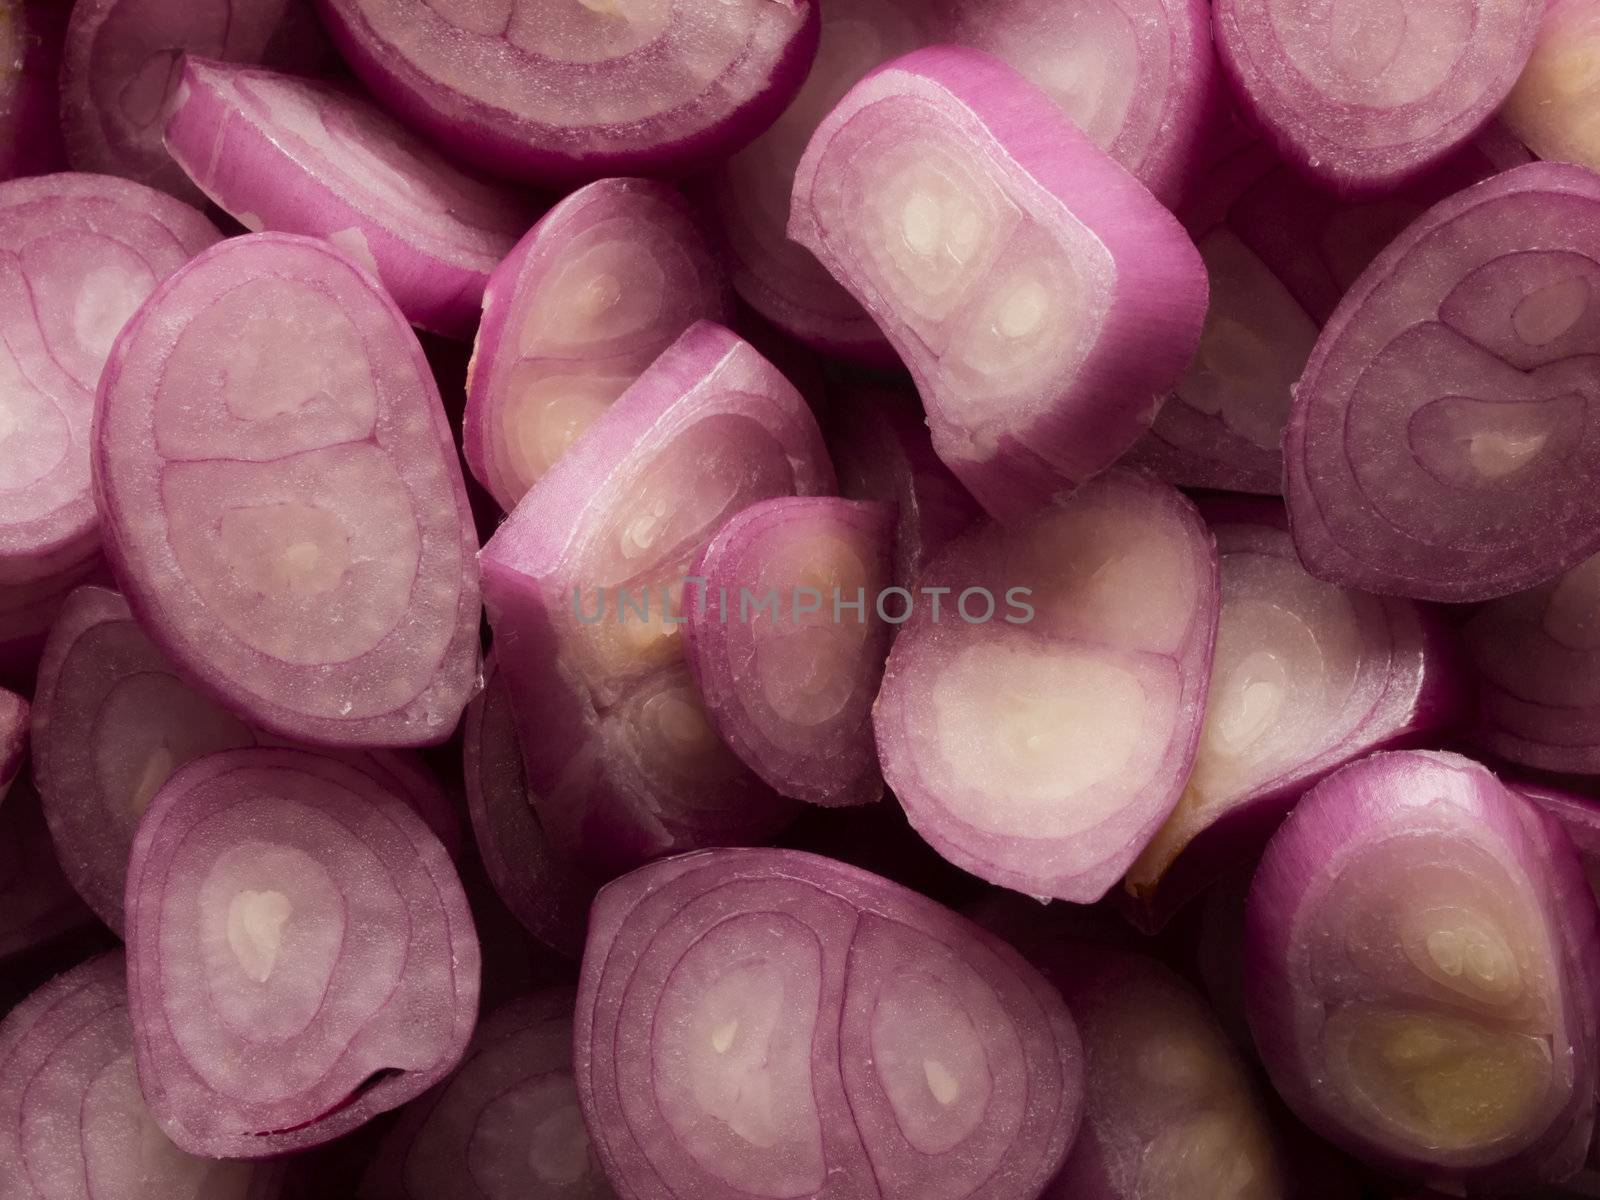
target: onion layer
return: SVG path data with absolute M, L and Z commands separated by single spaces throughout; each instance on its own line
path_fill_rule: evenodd
M 572 1073 L 574 990 L 562 987 L 512 1001 L 483 1019 L 464 1061 L 451 1079 L 411 1105 L 377 1150 L 376 1157 L 356 1193 L 356 1200 L 484 1200 L 491 1197 L 524 1200 L 610 1200 L 614 1196 L 591 1150 Z
M 1441 161 L 1480 130 L 1508 95 L 1529 55 L 1546 0 L 1364 0 L 1311 4 L 1295 0 L 1216 0 L 1215 31 L 1222 65 L 1251 118 L 1262 126 L 1278 151 L 1290 162 L 1331 189 L 1348 194 L 1377 194 L 1394 189 Z
M 543 944 L 573 958 L 581 952 L 589 905 L 595 888 L 552 849 L 530 791 L 508 691 L 491 659 L 483 690 L 468 708 L 463 729 L 465 782 L 468 810 L 485 871 L 495 891 L 515 918 Z
M 554 846 L 584 871 L 604 878 L 656 856 L 702 845 L 765 839 L 793 816 L 793 805 L 763 786 L 712 730 L 683 659 L 681 633 L 687 572 L 724 521 L 750 504 L 773 496 L 832 492 L 835 480 L 814 420 L 799 394 L 747 344 L 719 326 L 701 321 L 674 343 L 528 492 L 482 551 L 485 601 L 511 696 L 535 806 Z
M 1537 586 L 1600 550 L 1600 511 L 1591 501 L 1600 480 L 1600 398 L 1592 386 L 1590 361 L 1600 350 L 1600 306 L 1592 298 L 1600 279 L 1600 179 L 1579 167 L 1539 163 L 1513 169 L 1445 200 L 1413 224 L 1365 271 L 1328 322 L 1296 392 L 1285 445 L 1287 495 L 1297 549 L 1310 571 L 1330 581 L 1370 591 L 1455 602 L 1489 599 Z
M 1307 794 L 1274 837 L 1262 860 L 1249 895 L 1246 934 L 1249 1018 L 1258 1048 L 1279 1092 L 1311 1127 L 1370 1162 L 1420 1176 L 1511 1192 L 1563 1178 L 1582 1165 L 1594 1122 L 1600 946 L 1596 914 L 1576 853 L 1556 826 L 1482 767 L 1455 755 L 1403 752 L 1376 755 L 1335 773 Z
M 796 94 L 816 52 L 818 17 L 814 0 L 721 0 L 719 4 L 581 2 L 552 6 L 541 0 L 498 0 L 491 4 L 434 3 L 430 0 L 318 0 L 331 32 L 350 64 L 387 106 L 457 156 L 493 172 L 538 182 L 572 181 L 626 173 L 675 174 L 735 150 L 764 129 Z
M 1541 159 L 1577 163 L 1593 169 L 1600 168 L 1600 129 L 1593 116 L 1600 88 L 1590 64 L 1600 42 L 1600 6 L 1592 0 L 1549 0 L 1529 59 L 1500 113 L 1509 129 Z
M 1311 577 L 1298 562 L 1282 508 L 1273 502 L 1223 501 L 1201 506 L 1217 540 L 1221 581 L 1221 606 L 1206 717 L 1192 773 L 1175 810 L 1129 871 L 1123 882 L 1139 923 L 1150 931 L 1234 865 L 1253 859 L 1270 833 L 1307 789 L 1329 772 L 1376 749 L 1416 743 L 1448 726 L 1464 708 L 1458 649 L 1439 614 L 1405 599 L 1377 597 L 1339 588 Z
M 797 170 L 789 229 L 873 315 L 912 373 L 922 395 L 937 452 L 991 514 L 1017 518 L 1110 465 L 1150 426 L 1160 395 L 1178 379 L 1199 341 L 1206 300 L 1205 267 L 1178 223 L 1137 181 L 1099 149 L 1038 89 L 1000 62 L 977 51 L 940 46 L 896 59 L 857 85 L 820 125 Z
M 136 1073 L 123 958 L 121 951 L 97 957 L 47 983 L 0 1022 L 0 1179 L 6 1200 L 255 1200 L 272 1200 L 281 1193 L 283 1165 L 209 1160 L 184 1153 L 164 1136 L 145 1107 Z
M 61 117 L 69 159 L 74 168 L 128 177 L 194 203 L 203 201 L 202 193 L 169 156 L 162 142 L 163 124 L 178 83 L 183 54 L 230 61 L 259 63 L 291 71 L 314 71 L 326 63 L 330 52 L 309 0 L 74 0 L 61 75 Z
M 489 276 L 526 229 L 532 215 L 520 198 L 468 176 L 366 99 L 340 87 L 260 69 L 188 57 L 163 138 L 171 156 L 207 196 L 249 228 L 326 237 L 375 274 L 412 324 L 451 337 L 471 338 Z
M 126 901 L 129 988 L 140 1079 L 148 1105 L 168 1137 L 192 1153 L 216 1157 L 267 1157 L 327 1142 L 424 1092 L 456 1067 L 473 1030 L 479 993 L 479 949 L 465 897 L 445 849 L 410 808 L 363 773 L 327 757 L 286 749 L 227 750 L 187 764 L 160 789 L 140 825 L 129 865 Z
M 591 1139 L 619 1196 L 828 1197 L 837 1200 L 1024 1200 L 1035 1197 L 1060 1164 L 1078 1124 L 1082 1096 L 1081 1051 L 1076 1031 L 1057 993 L 1008 946 L 930 900 L 855 868 L 791 850 L 720 850 L 686 855 L 647 867 L 603 889 L 595 906 L 578 999 L 574 1071 Z
M 667 185 L 640 179 L 606 179 L 577 190 L 550 211 L 490 275 L 469 380 L 462 446 L 473 473 L 507 512 L 563 452 L 672 342 L 697 320 L 727 321 L 730 309 L 720 268 L 707 247 L 696 217 L 679 194 Z
M 886 505 L 825 498 L 781 497 L 751 505 L 725 524 L 707 544 L 693 571 L 695 595 L 686 615 L 685 654 L 713 726 L 739 757 L 780 794 L 826 806 L 872 803 L 883 796 L 870 715 L 893 630 L 877 609 L 890 580 L 894 530 L 894 512 Z
M 51 631 L 39 673 L 33 720 L 33 765 L 51 834 L 74 887 L 111 929 L 121 932 L 127 863 L 137 826 L 153 797 L 174 771 L 195 758 L 223 750 L 274 744 L 275 740 L 240 721 L 187 684 L 136 623 L 124 599 L 109 590 L 85 586 L 68 597 Z M 424 768 L 403 753 L 344 754 L 342 758 L 409 803 L 455 856 L 461 848 L 461 820 Z
M 392 746 L 436 744 L 451 733 L 477 681 L 480 612 L 475 533 L 449 425 L 428 363 L 403 317 L 370 276 L 329 243 L 279 233 L 230 238 L 170 279 L 123 331 L 101 383 L 95 423 L 94 476 L 110 556 L 122 589 L 152 637 L 186 677 L 250 722 L 279 736 L 323 744 Z
M 983 879 L 1036 896 L 1093 902 L 1113 885 L 1173 811 L 1194 761 L 1205 705 L 1218 610 L 1217 566 L 1211 536 L 1188 501 L 1168 486 L 1135 474 L 1114 471 L 1013 529 L 981 528 L 951 542 L 922 578 L 921 597 L 895 640 L 873 716 L 884 777 L 920 833 L 946 858 Z M 946 599 L 935 615 L 936 588 Z

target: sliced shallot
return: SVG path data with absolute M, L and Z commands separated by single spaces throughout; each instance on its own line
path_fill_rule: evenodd
M 652 864 L 603 889 L 594 910 L 578 998 L 574 1071 L 590 1137 L 619 1196 L 831 1197 L 840 1200 L 1031 1200 L 1058 1168 L 1079 1122 L 1083 1069 L 1078 1035 L 1058 994 L 1011 947 L 932 901 L 853 867 L 791 850 L 714 850 Z
M 1577 163 L 1595 169 L 1600 167 L 1600 128 L 1593 115 L 1600 88 L 1592 66 L 1600 41 L 1600 5 L 1594 0 L 1549 0 L 1528 62 L 1502 109 L 1501 118 L 1514 134 L 1542 159 Z
M 951 542 L 925 573 L 909 618 L 896 637 L 873 716 L 884 777 L 919 832 L 946 858 L 983 879 L 1035 896 L 1096 901 L 1114 884 L 1172 813 L 1194 762 L 1204 715 L 1218 611 L 1218 576 L 1213 540 L 1192 505 L 1168 485 L 1120 470 L 1103 476 L 1071 498 L 1010 529 L 982 527 Z
M 1022 515 L 1111 465 L 1148 427 L 1164 392 L 1176 382 L 1198 345 L 1206 303 L 1205 266 L 1181 227 L 1142 185 L 1090 141 L 1040 90 L 993 57 L 960 47 L 934 47 L 894 60 L 854 87 L 818 128 L 797 170 L 789 229 L 875 317 L 918 383 L 938 453 L 989 512 L 1005 519 Z
M 189 763 L 162 786 L 140 824 L 129 867 L 126 900 L 129 992 L 140 1084 L 159 1125 L 181 1148 L 210 1157 L 266 1158 L 330 1141 L 429 1089 L 457 1066 L 473 1029 L 479 995 L 479 950 L 465 896 L 445 849 L 410 808 L 363 773 L 331 758 L 289 749 L 226 750 Z
M 95 422 L 94 468 L 109 555 L 128 601 L 151 636 L 186 677 L 249 722 L 283 737 L 323 744 L 396 746 L 434 744 L 449 736 L 477 683 L 480 609 L 474 529 L 451 433 L 429 365 L 404 318 L 372 277 L 330 243 L 282 233 L 230 238 L 169 279 L 124 331 L 102 380 Z

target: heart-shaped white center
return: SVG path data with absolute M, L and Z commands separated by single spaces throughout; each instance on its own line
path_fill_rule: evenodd
M 282 941 L 284 927 L 293 910 L 287 896 L 280 892 L 244 890 L 235 895 L 229 907 L 227 922 L 228 942 L 242 971 L 256 983 L 264 983 L 273 971 Z

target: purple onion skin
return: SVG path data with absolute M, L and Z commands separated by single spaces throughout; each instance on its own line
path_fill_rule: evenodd
M 327 238 L 378 277 L 404 314 L 415 326 L 461 340 L 473 337 L 489 276 L 532 222 L 532 208 L 520 197 L 465 174 L 375 105 L 347 88 L 252 67 L 188 56 L 165 128 L 165 148 L 205 195 L 253 231 L 269 230 Z
M 1242 108 L 1286 160 L 1330 191 L 1350 196 L 1373 196 L 1396 190 L 1442 161 L 1486 125 L 1511 90 L 1530 54 L 1546 0 L 1462 4 L 1448 16 L 1468 32 L 1451 40 L 1444 4 L 1414 5 L 1404 15 L 1370 6 L 1303 8 L 1288 0 L 1219 0 L 1214 8 L 1216 43 L 1223 70 Z
M 984 517 L 981 508 L 934 452 L 917 398 L 895 388 L 852 386 L 833 395 L 824 420 L 824 430 L 839 478 L 840 494 L 847 499 L 892 504 L 896 506 L 894 585 L 910 589 L 932 558 L 954 537 L 976 525 Z
M 1077 1128 L 1082 1101 L 1082 1052 L 1075 1026 L 1056 992 L 1009 946 L 925 897 L 833 860 L 782 850 L 710 850 L 650 865 L 603 889 L 594 909 L 578 998 L 574 1070 L 590 1136 L 619 1198 L 781 1195 L 846 1200 L 1035 1197 L 1060 1164 Z
M 582 952 L 588 908 L 596 887 L 552 849 L 527 781 L 509 693 L 493 661 L 486 668 L 485 686 L 467 710 L 463 731 L 464 763 L 468 810 L 484 869 L 496 893 L 525 929 L 543 945 L 574 959 Z
M 62 0 L 26 0 L 8 6 L 0 22 L 0 61 L 5 64 L 4 82 L 0 84 L 0 180 L 58 171 L 66 164 L 59 117 L 58 80 L 65 32 L 70 6 Z
M 1593 633 L 1595 609 L 1600 602 L 1600 555 L 1535 588 L 1482 605 L 1463 625 L 1463 635 L 1477 680 L 1477 708 L 1473 740 L 1484 749 L 1514 763 L 1542 770 L 1588 774 L 1600 773 L 1600 690 L 1595 685 L 1600 664 L 1600 644 Z
M 686 613 L 685 656 L 714 728 L 739 757 L 779 794 L 830 807 L 874 803 L 884 795 L 870 718 L 893 628 L 873 610 L 877 597 L 890 585 L 895 516 L 887 505 L 825 497 L 780 497 L 751 505 L 725 524 L 707 544 L 692 572 L 696 597 Z M 743 617 L 746 597 L 763 599 L 776 595 L 776 615 Z M 814 598 L 819 609 L 806 614 Z M 860 603 L 859 613 L 843 606 Z
M 452 1077 L 409 1106 L 385 1138 L 355 1195 L 356 1200 L 473 1200 L 514 1195 L 525 1200 L 610 1200 L 614 1196 L 589 1146 L 572 1074 L 574 989 L 557 988 L 514 1000 L 482 1019 L 464 1061 Z
M 7 965 L 76 932 L 87 930 L 95 924 L 93 914 L 82 902 L 63 873 L 42 814 L 39 796 L 30 778 L 25 773 L 14 780 L 0 806 L 0 965 Z
M 163 122 L 179 81 L 179 64 L 183 54 L 264 65 L 297 73 L 316 72 L 330 64 L 330 50 L 309 0 L 75 0 L 66 34 L 66 48 L 61 73 L 61 117 L 68 159 L 74 169 L 123 176 L 198 205 L 205 197 L 168 154 L 162 142 Z
M 1201 996 L 1173 971 L 1145 955 L 1088 943 L 1059 942 L 1034 963 L 1061 992 L 1079 1028 L 1086 1058 L 1083 1125 L 1061 1172 L 1043 1193 L 1044 1200 L 1142 1200 L 1146 1197 L 1205 1197 L 1209 1200 L 1259 1200 L 1290 1195 L 1286 1169 L 1267 1110 L 1244 1061 Z
M 947 601 L 938 620 L 926 593 L 896 637 L 873 715 L 883 774 L 917 830 L 948 860 L 990 882 L 1035 896 L 1093 903 L 1113 886 L 1174 810 L 1194 760 L 1204 714 L 1219 601 L 1214 541 L 1192 505 L 1172 488 L 1147 477 L 1121 471 L 1102 476 L 1069 500 L 1009 529 L 982 527 L 951 542 L 922 577 L 921 589 L 944 587 L 955 600 L 970 589 L 987 589 L 997 602 L 993 621 L 969 624 Z M 1085 772 L 1083 763 L 1111 763 L 1116 768 Z
M 155 1119 L 178 1146 L 206 1157 L 270 1158 L 326 1143 L 423 1093 L 455 1069 L 473 1032 L 479 996 L 480 956 L 469 908 L 447 852 L 412 809 L 363 773 L 327 757 L 287 748 L 224 751 L 189 763 L 162 786 L 140 824 L 129 866 L 126 900 L 129 994 L 140 1080 Z
M 680 62 L 689 51 L 702 50 L 726 28 L 715 13 L 701 12 L 699 24 L 674 6 L 663 29 L 618 34 L 587 12 L 560 19 L 528 0 L 503 0 L 496 13 L 477 5 L 459 9 L 459 26 L 423 0 L 379 4 L 371 0 L 317 0 L 330 33 L 349 64 L 385 106 L 460 160 L 504 176 L 537 184 L 574 184 L 614 175 L 675 176 L 708 164 L 736 150 L 766 129 L 796 94 L 816 54 L 819 6 L 812 0 L 735 0 L 728 22 L 742 17 L 747 28 L 736 70 L 727 70 L 691 95 L 675 72 L 699 77 L 705 65 Z M 508 27 L 514 37 L 571 47 L 590 61 L 579 64 L 546 56 L 525 42 L 506 39 Z M 596 115 L 594 97 L 605 94 L 620 116 L 612 121 Z M 513 88 L 531 94 L 526 105 L 500 101 Z M 566 114 L 534 111 L 535 99 L 566 108 Z M 453 86 L 445 74 L 472 81 L 470 91 Z M 642 108 L 633 92 L 646 91 L 652 106 Z M 665 81 L 646 77 L 652 67 L 669 75 Z M 586 27 L 572 30 L 573 16 Z
M 702 322 L 688 329 L 528 492 L 481 553 L 486 607 L 517 723 L 533 801 L 552 845 L 580 871 L 603 879 L 664 854 L 705 845 L 767 840 L 793 818 L 795 805 L 768 789 L 712 732 L 684 662 L 681 647 L 682 592 L 663 613 L 661 589 L 678 590 L 708 539 L 738 510 L 771 496 L 831 494 L 836 482 L 814 419 L 796 391 L 748 345 L 720 326 Z M 642 588 L 649 588 L 648 611 L 640 617 Z M 619 589 L 626 588 L 632 608 L 624 612 Z
M 1207 265 L 1211 300 L 1199 353 L 1161 409 L 1151 430 L 1126 459 L 1179 486 L 1278 495 L 1283 489 L 1282 435 L 1291 408 L 1291 387 L 1302 373 L 1322 326 L 1357 277 L 1400 232 L 1431 205 L 1495 173 L 1532 161 L 1526 150 L 1501 129 L 1492 128 L 1440 166 L 1402 191 L 1371 202 L 1345 202 L 1311 185 L 1278 160 L 1263 143 L 1237 130 L 1220 139 L 1207 175 L 1178 212 Z
M 1257 1047 L 1279 1093 L 1312 1129 L 1382 1170 L 1509 1193 L 1562 1179 L 1582 1166 L 1594 1121 L 1600 943 L 1596 911 L 1576 852 L 1559 826 L 1477 764 L 1455 755 L 1412 751 L 1377 754 L 1335 773 L 1307 794 L 1269 844 L 1248 895 L 1245 940 L 1249 1017 Z
M 671 186 L 645 179 L 605 179 L 581 188 L 553 207 L 490 274 L 469 379 L 462 448 L 473 473 L 507 513 L 548 466 L 677 338 L 698 319 L 727 323 L 732 311 L 721 267 L 708 248 L 697 215 Z
M 1285 439 L 1286 491 L 1297 549 L 1310 571 L 1329 581 L 1374 592 L 1451 602 L 1484 600 L 1522 591 L 1555 577 L 1600 549 L 1600 512 L 1589 502 L 1600 464 L 1600 422 L 1590 418 L 1584 358 L 1600 350 L 1600 325 L 1588 307 L 1589 288 L 1600 273 L 1600 179 L 1581 167 L 1538 162 L 1506 172 L 1445 200 L 1416 221 L 1364 272 L 1327 323 L 1297 390 Z
M 1084 136 L 1044 93 L 1001 62 L 978 51 L 939 46 L 895 59 L 860 82 L 820 125 L 797 170 L 789 229 L 872 314 L 911 371 L 924 401 L 936 451 L 991 515 L 1017 520 L 1111 465 L 1149 428 L 1162 394 L 1176 382 L 1199 344 L 1207 293 L 1204 265 L 1182 228 L 1142 185 Z M 958 235 L 973 243 L 957 262 L 941 247 Z
M 825 352 L 879 366 L 894 354 L 862 307 L 830 277 L 810 253 L 785 237 L 793 176 L 805 144 L 831 108 L 870 68 L 920 46 L 955 43 L 991 53 L 1043 88 L 1081 129 L 1167 204 L 1176 204 L 1198 167 L 1193 151 L 1222 91 L 1212 52 L 1210 10 L 1204 0 L 1150 0 L 1122 5 L 1096 0 L 1062 4 L 1047 0 L 832 0 L 824 5 L 818 58 L 798 97 L 768 131 L 721 168 L 712 182 L 711 201 L 723 232 L 735 286 L 746 302 L 793 336 Z
M 429 365 L 402 314 L 370 275 L 330 243 L 283 233 L 230 238 L 169 278 L 121 332 L 101 380 L 94 426 L 93 477 L 107 549 L 121 589 L 145 629 L 191 683 L 258 728 L 295 741 L 357 748 L 432 745 L 448 738 L 478 681 L 480 608 L 475 533 L 452 436 Z
M 1438 611 L 1402 598 L 1371 596 L 1334 587 L 1308 575 L 1297 560 L 1282 506 L 1272 501 L 1238 498 L 1200 503 L 1218 544 L 1222 597 L 1206 719 L 1193 772 L 1175 811 L 1130 869 L 1122 884 L 1131 919 L 1148 933 L 1160 930 L 1174 912 L 1235 866 L 1250 863 L 1302 794 L 1328 773 L 1375 750 L 1413 746 L 1438 737 L 1462 717 L 1469 693 L 1454 631 Z
M 284 1164 L 210 1161 L 185 1154 L 161 1136 L 139 1096 L 122 952 L 112 952 L 92 959 L 45 984 L 0 1022 L 0 1191 L 8 1200 L 91 1200 L 104 1195 L 127 1200 L 166 1200 L 191 1196 L 214 1200 L 275 1200 L 282 1193 Z

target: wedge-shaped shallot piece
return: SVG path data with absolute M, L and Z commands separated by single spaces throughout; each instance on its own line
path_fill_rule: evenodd
M 1417 743 L 1449 726 L 1465 709 L 1466 693 L 1455 636 L 1438 613 L 1412 601 L 1348 591 L 1310 576 L 1297 560 L 1281 506 L 1272 501 L 1219 501 L 1201 504 L 1218 543 L 1221 605 L 1205 722 L 1191 775 L 1174 812 L 1131 867 L 1123 883 L 1138 923 L 1153 932 L 1180 906 L 1233 867 L 1253 860 L 1272 831 L 1306 790 L 1330 771 L 1377 749 Z
M 574 991 L 560 987 L 511 1001 L 484 1018 L 462 1065 L 449 1080 L 409 1107 L 379 1147 L 373 1162 L 356 1193 L 356 1200 L 479 1200 L 484 1197 L 515 1196 L 525 1200 L 609 1200 L 614 1195 L 590 1149 L 572 1071 Z
M 713 727 L 742 760 L 778 793 L 827 807 L 871 803 L 883 795 L 870 719 L 893 629 L 882 610 L 892 571 L 895 514 L 887 505 L 822 497 L 781 497 L 753 504 L 726 523 L 708 543 L 693 570 L 686 605 L 685 654 Z
M 623 173 L 673 175 L 728 154 L 761 132 L 796 94 L 816 53 L 819 5 L 813 0 L 721 0 L 716 5 L 585 0 L 553 8 L 542 0 L 436 3 L 432 0 L 318 0 L 335 40 L 358 75 L 393 110 L 457 157 L 498 173 L 537 182 L 571 181 Z
M 50 582 L 84 566 L 96 554 L 98 522 L 90 486 L 90 431 L 96 387 L 112 344 L 125 323 L 161 281 L 222 236 L 196 209 L 150 188 L 107 176 L 60 174 L 16 180 L 0 185 L 0 587 L 36 584 L 52 595 L 66 591 Z
M 282 1193 L 283 1164 L 211 1160 L 183 1152 L 165 1137 L 146 1108 L 136 1071 L 123 954 L 119 951 L 96 957 L 44 985 L 0 1022 L 0 1194 L 11 1200 L 232 1200 L 274 1200 Z
M 1484 127 L 1509 93 L 1530 54 L 1546 0 L 1362 0 L 1310 4 L 1295 0 L 1216 0 L 1215 29 L 1221 63 L 1249 117 L 1263 129 L 1284 158 L 1332 190 L 1347 194 L 1378 194 L 1392 190 L 1440 162 Z
M 1058 942 L 1034 962 L 1062 992 L 1082 1036 L 1085 1062 L 1084 1122 L 1063 1170 L 1043 1194 L 1044 1200 L 1277 1200 L 1290 1195 L 1285 1169 L 1268 1114 L 1249 1071 L 1205 1001 L 1173 970 L 1144 955 L 1088 943 Z
M 207 196 L 249 228 L 325 237 L 373 272 L 412 324 L 450 337 L 471 338 L 489 276 L 530 224 L 533 212 L 519 197 L 466 174 L 368 100 L 343 87 L 267 70 L 192 57 L 186 58 L 163 140 L 170 155 Z
M 857 85 L 820 125 L 797 170 L 789 230 L 868 308 L 911 371 L 927 409 L 935 449 L 990 513 L 1006 518 L 1020 516 L 1109 466 L 1147 429 L 1163 392 L 1175 383 L 1197 347 L 1206 305 L 1205 266 L 1180 225 L 1137 181 L 1086 138 L 1043 92 L 997 60 L 977 51 L 937 46 L 894 60 Z
M 107 925 L 121 932 L 127 863 L 137 825 L 155 794 L 175 770 L 196 758 L 222 750 L 257 746 L 274 742 L 192 688 L 142 630 L 120 595 L 102 588 L 85 586 L 68 597 L 51 631 L 40 669 L 33 713 L 33 773 L 40 789 L 47 823 L 73 885 Z M 364 771 L 417 811 L 454 856 L 461 846 L 460 818 L 424 768 L 402 752 L 377 751 L 371 754 L 347 753 L 341 759 Z
M 1322 326 L 1361 271 L 1412 221 L 1433 204 L 1497 172 L 1531 161 L 1528 153 L 1502 130 L 1492 129 L 1400 193 L 1369 201 L 1345 201 L 1313 187 L 1280 161 L 1261 143 L 1242 135 L 1227 139 L 1180 214 L 1207 265 L 1211 299 L 1199 352 L 1130 459 L 1178 485 L 1278 495 L 1283 487 L 1282 436 L 1291 409 L 1291 388 L 1303 372 Z
M 405 319 L 372 277 L 329 243 L 280 233 L 229 239 L 169 280 L 126 328 L 102 379 L 95 421 L 95 480 L 111 560 L 125 595 L 153 638 L 185 676 L 251 723 L 280 736 L 324 744 L 399 746 L 437 743 L 451 733 L 477 682 L 480 608 L 475 533 L 453 440 L 430 368 Z
M 1112 886 L 1172 812 L 1194 761 L 1205 705 L 1218 612 L 1218 573 L 1212 538 L 1192 505 L 1169 486 L 1130 472 L 1113 472 L 1013 528 L 981 527 L 953 541 L 924 573 L 912 612 L 895 639 L 874 714 L 882 773 L 918 831 L 950 861 L 988 881 L 1037 896 L 1093 902 Z
M 595 886 L 552 849 L 529 787 L 508 691 L 492 661 L 487 665 L 484 688 L 467 709 L 463 730 L 465 786 L 468 810 L 483 867 L 496 893 L 519 922 L 543 944 L 573 958 L 581 952 L 589 905 Z
M 61 117 L 69 160 L 75 169 L 124 176 L 198 204 L 204 196 L 163 147 L 163 126 L 178 86 L 183 55 L 262 64 L 294 72 L 318 71 L 332 55 L 309 0 L 74 0 L 61 73 Z
M 1540 769 L 1591 774 L 1600 773 L 1600 555 L 1529 591 L 1504 597 L 1482 606 L 1462 628 L 1477 681 L 1475 742 L 1504 759 Z
M 1593 0 L 1549 0 L 1529 60 L 1500 113 L 1503 121 L 1518 138 L 1543 159 L 1576 163 L 1595 169 L 1600 168 L 1600 125 L 1595 120 L 1596 103 L 1600 96 L 1600 84 L 1591 65 L 1600 43 L 1600 4 Z
M 473 1029 L 479 995 L 479 949 L 465 897 L 445 849 L 410 808 L 363 773 L 328 757 L 287 749 L 227 750 L 189 763 L 162 786 L 140 824 L 129 867 L 126 906 L 130 1004 L 143 1094 L 162 1129 L 183 1149 L 213 1157 L 263 1158 L 327 1142 L 423 1093 L 457 1066 Z
M 720 326 L 702 321 L 685 332 L 530 489 L 482 551 L 484 594 L 501 670 L 510 692 L 534 803 L 554 847 L 587 874 L 612 875 L 658 855 L 705 845 L 764 839 L 783 827 L 795 810 L 746 768 L 713 730 L 683 658 L 682 625 L 693 597 L 687 578 L 703 547 L 728 519 L 754 502 L 782 495 L 831 493 L 836 482 L 814 419 L 796 390 L 750 346 Z
M 1079 1124 L 1083 1065 L 1077 1032 L 1058 994 L 1009 946 L 933 901 L 854 867 L 792 850 L 714 850 L 653 864 L 603 889 L 594 908 L 578 997 L 574 1070 L 590 1137 L 619 1196 L 825 1196 L 839 1200 L 1030 1200 L 1057 1170 Z
M 1600 480 L 1600 393 L 1591 367 L 1600 345 L 1600 177 L 1571 165 L 1536 163 L 1505 172 L 1438 204 L 1413 224 L 1365 271 L 1326 325 L 1296 393 L 1284 445 L 1289 509 L 1298 552 L 1313 574 L 1363 590 L 1451 602 L 1482 600 L 1521 591 L 1555 577 L 1600 549 L 1600 509 L 1592 501 Z
M 1575 850 L 1555 823 L 1477 764 L 1450 753 L 1399 752 L 1374 755 L 1329 777 L 1307 794 L 1272 839 L 1255 876 L 1248 901 L 1245 948 L 1250 1023 L 1258 1049 L 1279 1093 L 1314 1130 L 1375 1165 L 1429 1178 L 1525 1195 L 1536 1182 L 1560 1180 L 1583 1164 L 1594 1120 L 1600 939 L 1595 909 Z
M 63 873 L 41 811 L 40 798 L 30 778 L 25 773 L 15 778 L 0 805 L 0 963 L 44 946 L 73 931 L 93 925 L 94 917 Z
M 838 476 L 841 495 L 849 499 L 894 504 L 896 513 L 893 584 L 912 589 L 925 566 L 949 540 L 982 520 L 982 510 L 934 452 L 917 398 L 897 389 L 852 387 L 831 396 L 824 422 L 824 431 Z
M 7 67 L 0 79 L 0 180 L 57 171 L 65 165 L 59 110 L 59 78 L 65 31 L 71 6 L 51 0 L 30 0 L 8 5 L 0 19 L 0 62 Z
M 469 380 L 463 449 L 473 473 L 507 512 L 579 435 L 679 336 L 698 319 L 726 322 L 730 308 L 726 285 L 690 207 L 670 185 L 642 179 L 605 179 L 578 190 L 549 211 L 490 275 Z

